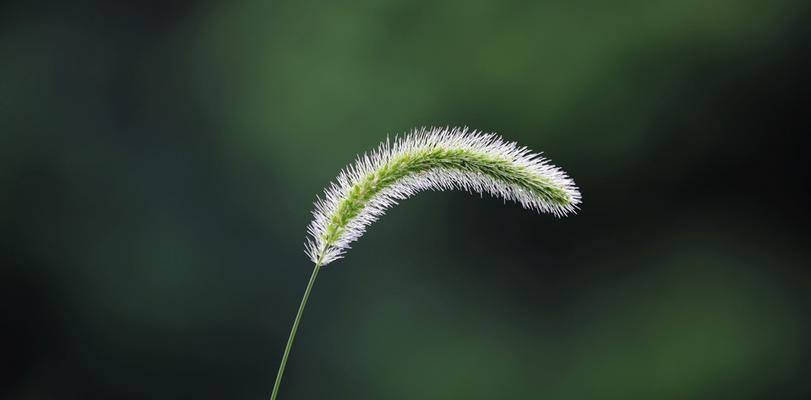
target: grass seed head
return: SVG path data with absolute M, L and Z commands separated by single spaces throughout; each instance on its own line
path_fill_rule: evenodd
M 341 171 L 335 181 L 324 190 L 324 197 L 316 201 L 312 220 L 307 230 L 306 252 L 313 262 L 324 265 L 342 257 L 353 242 L 363 235 L 367 227 L 400 201 L 424 190 L 464 190 L 472 193 L 487 194 L 515 202 L 528 209 L 561 217 L 576 212 L 582 197 L 575 183 L 560 169 L 552 165 L 539 154 L 517 144 L 505 141 L 495 134 L 470 131 L 466 128 L 426 128 L 414 130 L 402 137 L 381 143 L 377 149 L 358 157 L 356 161 Z

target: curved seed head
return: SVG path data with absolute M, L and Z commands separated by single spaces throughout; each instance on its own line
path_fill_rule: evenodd
M 336 179 L 324 192 L 325 197 L 316 201 L 312 220 L 307 230 L 306 252 L 313 262 L 325 265 L 343 256 L 353 242 L 362 236 L 368 226 L 401 200 L 425 190 L 463 190 L 473 193 L 485 193 L 518 203 L 525 208 L 561 217 L 576 211 L 581 201 L 581 195 L 574 182 L 561 170 L 539 155 L 513 142 L 506 142 L 495 134 L 470 131 L 465 128 L 424 128 L 413 131 L 405 136 L 381 143 L 377 149 L 358 157 L 354 163 L 342 170 Z

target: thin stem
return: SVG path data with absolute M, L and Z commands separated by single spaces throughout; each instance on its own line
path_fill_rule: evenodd
M 275 400 L 277 396 L 282 378 L 287 362 L 300 322 L 304 310 L 306 305 L 314 283 L 321 266 L 321 259 L 316 262 L 302 299 L 290 333 L 276 378 L 276 379 L 270 400 Z

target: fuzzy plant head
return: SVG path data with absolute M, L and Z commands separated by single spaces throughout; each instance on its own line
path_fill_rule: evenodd
M 351 165 L 344 169 L 316 202 L 312 221 L 309 225 L 306 252 L 313 262 L 322 266 L 342 257 L 353 242 L 363 235 L 367 227 L 400 201 L 422 191 L 459 189 L 478 194 L 487 194 L 515 202 L 528 209 L 548 213 L 561 217 L 576 211 L 582 198 L 574 182 L 561 170 L 536 153 L 513 142 L 505 141 L 495 134 L 469 131 L 465 128 L 432 128 L 415 130 L 404 136 L 381 143 L 377 149 L 361 156 Z

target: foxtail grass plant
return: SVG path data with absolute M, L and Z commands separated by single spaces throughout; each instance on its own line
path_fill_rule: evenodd
M 341 171 L 335 181 L 324 190 L 324 198 L 316 199 L 313 219 L 307 229 L 306 253 L 315 265 L 297 312 L 283 355 L 270 400 L 276 399 L 287 361 L 305 308 L 319 270 L 324 266 L 343 257 L 351 244 L 363 235 L 367 227 L 400 201 L 422 191 L 459 189 L 478 194 L 487 194 L 517 203 L 527 209 L 562 217 L 577 211 L 581 202 L 581 195 L 575 183 L 560 169 L 550 164 L 546 159 L 517 143 L 505 141 L 495 134 L 470 131 L 466 128 L 433 128 L 414 130 L 405 136 L 381 143 L 377 149 L 358 157 L 355 162 Z

